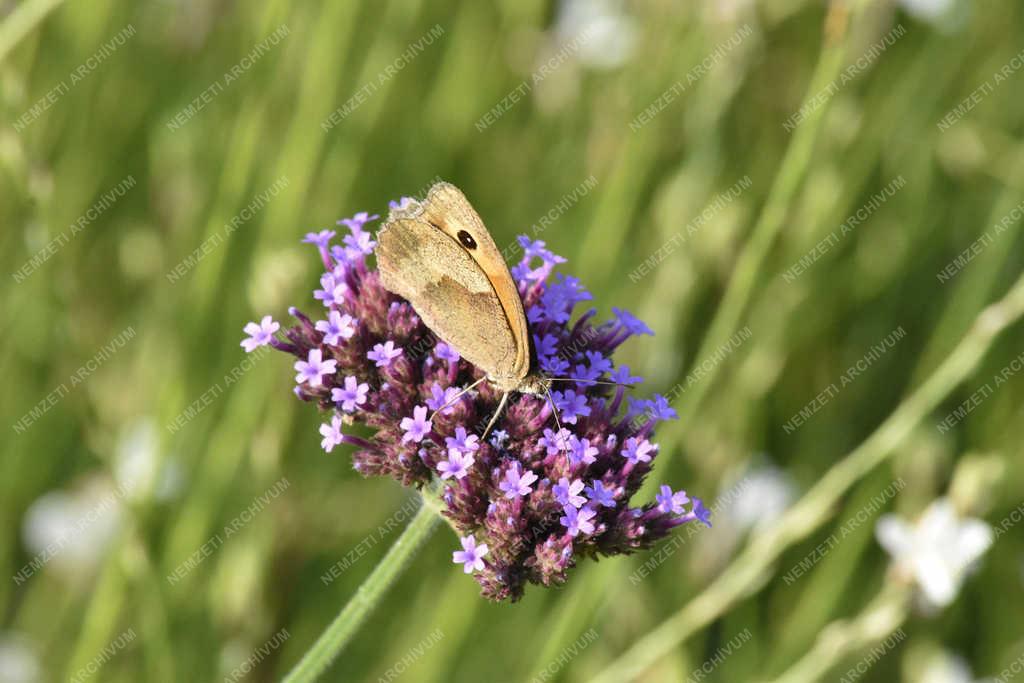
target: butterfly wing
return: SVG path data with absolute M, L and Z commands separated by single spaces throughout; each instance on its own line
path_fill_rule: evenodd
M 422 207 L 422 220 L 455 240 L 484 272 L 500 302 L 507 322 L 516 341 L 516 356 L 511 376 L 519 381 L 529 373 L 531 362 L 531 341 L 524 309 L 518 288 L 510 273 L 504 257 L 480 217 L 462 192 L 451 183 L 439 182 L 432 186 Z M 470 238 L 471 247 L 464 242 L 467 234 Z
M 494 285 L 486 272 L 457 239 L 438 227 L 443 218 L 423 212 L 413 218 L 393 213 L 378 235 L 377 263 L 384 287 L 409 301 L 427 326 L 468 360 L 500 383 L 513 383 L 524 376 L 529 368 L 529 348 L 525 349 L 526 363 L 522 364 L 520 343 Z M 516 291 L 522 325 L 521 338 L 525 340 L 525 317 Z M 511 277 L 505 266 L 505 275 L 513 286 Z M 489 234 L 487 240 L 497 253 Z M 473 233 L 479 245 L 479 234 Z

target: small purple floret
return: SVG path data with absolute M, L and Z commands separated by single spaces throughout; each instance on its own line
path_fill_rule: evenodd
M 580 534 L 589 535 L 594 533 L 595 528 L 594 524 L 591 520 L 596 516 L 596 512 L 589 508 L 577 509 L 572 506 L 565 506 L 563 509 L 564 515 L 559 520 L 562 525 L 566 527 L 568 535 L 574 538 Z
M 475 459 L 471 453 L 450 452 L 448 456 L 448 460 L 440 461 L 437 468 L 442 480 L 453 477 L 460 480 L 464 478 L 469 472 L 469 468 L 473 466 Z
M 646 439 L 639 439 L 635 437 L 630 437 L 625 442 L 621 453 L 631 464 L 650 463 L 655 447 Z
M 587 395 L 578 393 L 570 388 L 564 392 L 551 392 L 555 406 L 560 412 L 560 418 L 563 423 L 572 424 L 576 424 L 579 417 L 585 417 L 591 415 L 591 409 L 587 402 Z
M 439 343 L 435 346 L 434 353 L 440 359 L 452 362 L 458 362 L 461 358 L 460 354 L 451 347 L 444 343 Z
M 274 321 L 270 315 L 263 317 L 260 323 L 250 322 L 244 327 L 244 332 L 249 335 L 249 338 L 243 339 L 241 345 L 247 353 L 254 351 L 258 347 L 270 344 L 274 334 L 280 329 L 280 324 Z
M 349 339 L 354 335 L 356 330 L 353 317 L 347 314 L 343 315 L 335 310 L 331 310 L 328 316 L 328 320 L 324 321 L 318 321 L 315 326 L 316 330 L 322 332 L 324 335 L 323 343 L 331 345 L 339 345 L 342 339 Z
M 592 486 L 585 488 L 584 492 L 590 500 L 593 505 L 605 507 L 615 507 L 616 503 L 613 490 L 606 488 L 600 480 L 594 480 Z
M 369 385 L 365 383 L 360 384 L 355 376 L 347 376 L 344 381 L 344 388 L 332 388 L 332 401 L 337 404 L 346 412 L 350 413 L 355 411 L 357 407 L 363 405 L 367 400 L 367 394 L 369 390 Z
M 596 462 L 596 456 L 600 453 L 599 449 L 591 445 L 589 439 L 580 439 L 573 435 L 569 441 L 570 448 L 569 455 L 570 462 L 574 465 L 589 465 Z
M 405 433 L 402 439 L 403 443 L 408 442 L 413 442 L 420 443 L 430 432 L 432 428 L 432 421 L 427 419 L 427 413 L 428 409 L 424 406 L 418 406 L 414 409 L 412 418 L 406 417 L 401 420 L 400 427 Z
M 502 481 L 499 485 L 500 490 L 505 491 L 505 497 L 510 499 L 518 497 L 523 497 L 532 492 L 532 484 L 536 482 L 538 478 L 536 474 L 529 470 L 524 473 L 522 467 L 519 463 L 515 463 L 506 472 Z
M 455 412 L 456 397 L 460 394 L 460 389 L 453 387 L 443 389 L 437 384 L 433 384 L 430 389 L 432 397 L 426 400 L 427 406 L 433 411 L 439 411 L 444 415 L 449 415 Z
M 684 507 L 690 500 L 685 491 L 673 492 L 671 488 L 667 485 L 661 485 L 659 494 L 656 495 L 657 509 L 666 514 L 682 515 L 684 512 Z
M 387 366 L 396 358 L 402 355 L 402 348 L 396 348 L 393 341 L 388 340 L 385 344 L 375 344 L 372 351 L 367 354 L 368 358 L 376 362 L 377 367 L 383 367 Z
M 306 383 L 311 387 L 318 387 L 323 385 L 322 379 L 324 375 L 333 375 L 336 371 L 336 362 L 334 359 L 325 361 L 322 358 L 322 351 L 319 349 L 312 349 L 308 352 L 307 361 L 298 361 L 293 365 L 297 373 L 296 378 L 297 383 Z
M 480 449 L 479 441 L 479 437 L 474 434 L 469 435 L 464 427 L 458 426 L 454 437 L 445 437 L 446 446 L 450 455 L 454 452 L 466 454 L 474 453 Z
M 335 237 L 336 233 L 335 231 L 325 229 L 315 233 L 313 232 L 307 233 L 302 242 L 313 244 L 321 249 L 326 250 L 331 240 Z
M 464 565 L 464 572 L 468 574 L 474 571 L 482 571 L 485 567 L 484 563 L 482 558 L 488 554 L 488 546 L 484 544 L 477 545 L 473 534 L 461 539 L 462 551 L 457 551 L 453 552 L 453 563 Z
M 321 443 L 323 450 L 329 453 L 336 446 L 343 442 L 344 436 L 341 430 L 342 421 L 340 416 L 335 415 L 332 419 L 330 424 L 322 424 L 320 427 L 320 434 L 324 437 Z
M 577 508 L 582 507 L 588 500 L 583 496 L 579 495 L 584 489 L 584 484 L 582 480 L 577 479 L 570 482 L 567 478 L 562 477 L 552 490 L 558 503 L 564 506 L 571 506 Z

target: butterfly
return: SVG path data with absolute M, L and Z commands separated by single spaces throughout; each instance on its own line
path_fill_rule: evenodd
M 424 201 L 407 200 L 392 211 L 378 234 L 377 265 L 385 288 L 410 302 L 414 310 L 430 329 L 463 357 L 484 371 L 485 377 L 468 387 L 467 392 L 486 379 L 503 393 L 500 404 L 484 432 L 485 437 L 506 405 L 511 392 L 546 395 L 551 402 L 550 387 L 553 379 L 540 375 L 523 304 L 516 284 L 499 250 L 480 217 L 462 192 L 452 184 L 440 181 L 431 187 Z

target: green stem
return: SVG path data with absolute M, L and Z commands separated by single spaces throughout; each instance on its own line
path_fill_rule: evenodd
M 423 495 L 424 503 L 410 523 L 385 556 L 359 588 L 355 595 L 285 679 L 286 683 L 312 682 L 322 675 L 348 644 L 355 633 L 378 604 L 383 596 L 429 537 L 442 519 L 429 495 Z
M 64 1 L 62 0 L 31 0 L 17 5 L 8 17 L 0 25 L 0 62 L 3 62 L 7 55 L 21 39 L 37 26 L 52 11 Z
M 737 331 L 743 314 L 752 296 L 764 262 L 784 223 L 794 198 L 808 173 L 812 155 L 830 100 L 811 111 L 796 127 L 769 192 L 764 206 L 745 246 L 738 259 L 722 300 L 694 358 L 694 364 L 711 357 Z M 846 45 L 845 39 L 853 10 L 842 3 L 834 3 L 826 22 L 825 43 L 803 101 L 810 101 L 832 84 L 842 68 Z M 721 364 L 715 363 L 695 386 L 681 398 L 679 411 L 684 421 L 695 413 L 718 373 Z M 660 464 L 664 471 L 664 455 Z M 680 427 L 668 427 L 669 431 Z
M 862 613 L 853 619 L 834 622 L 823 629 L 812 648 L 798 661 L 772 683 L 803 683 L 819 680 L 840 661 L 849 655 L 881 641 L 896 632 L 907 619 L 912 589 L 906 584 L 888 584 Z
M 89 597 L 82 626 L 79 630 L 66 667 L 65 678 L 72 681 L 89 665 L 110 641 L 115 629 L 122 618 L 127 590 L 126 579 L 123 569 L 123 557 L 125 542 L 123 537 L 118 539 L 114 545 L 115 550 L 105 560 L 100 570 L 100 575 Z
M 788 548 L 807 537 L 828 520 L 844 494 L 875 467 L 882 463 L 940 403 L 973 372 L 1000 332 L 1024 316 L 1024 274 L 1003 298 L 980 313 L 964 338 L 926 381 L 909 395 L 867 439 L 827 472 L 807 494 L 783 515 L 777 524 L 754 538 L 701 594 L 619 656 L 591 683 L 606 683 L 631 680 L 698 630 L 722 615 L 733 605 L 757 589 L 773 565 Z

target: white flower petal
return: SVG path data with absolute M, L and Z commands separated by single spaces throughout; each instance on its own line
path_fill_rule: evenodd
M 959 522 L 958 516 L 948 499 L 942 498 L 932 503 L 925 511 L 918 523 L 917 534 L 923 542 L 930 544 L 949 544 L 952 540 Z
M 913 544 L 912 529 L 897 516 L 892 514 L 887 514 L 880 517 L 875 527 L 876 538 L 886 551 L 897 560 L 911 553 Z
M 932 553 L 921 553 L 912 558 L 915 577 L 927 601 L 936 606 L 944 607 L 952 603 L 956 595 L 960 583 L 943 558 Z
M 935 21 L 941 18 L 952 10 L 954 6 L 954 0 L 900 0 L 900 3 L 907 12 L 921 19 L 928 21 Z
M 962 559 L 962 565 L 966 567 L 982 556 L 993 543 L 994 537 L 992 529 L 986 524 L 978 520 L 968 519 L 961 524 L 956 542 L 956 556 Z

